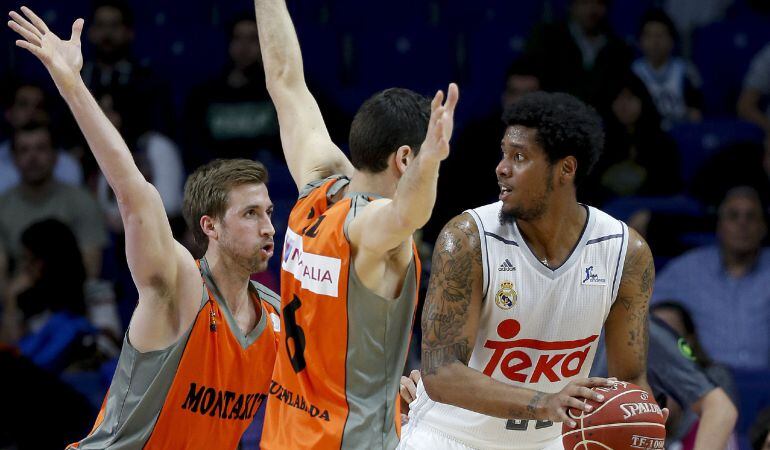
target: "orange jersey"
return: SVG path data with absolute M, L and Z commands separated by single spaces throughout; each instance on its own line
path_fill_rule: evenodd
M 201 266 L 204 283 L 202 305 L 188 333 L 167 349 L 142 353 L 132 347 L 126 334 L 117 369 L 93 430 L 89 436 L 67 448 L 80 450 L 113 448 L 180 449 L 235 449 L 243 433 L 251 422 L 253 416 L 266 397 L 270 383 L 278 341 L 279 312 L 277 295 L 257 282 L 252 282 L 252 298 L 262 313 L 256 327 L 244 337 L 209 275 L 206 263 L 202 259 Z
M 394 448 L 397 444 L 397 401 L 400 376 L 405 364 L 417 300 L 420 266 L 416 252 L 407 272 L 399 299 L 383 299 L 365 288 L 351 266 L 351 247 L 346 235 L 347 223 L 371 201 L 364 195 L 351 194 L 331 205 L 329 199 L 347 185 L 347 178 L 332 177 L 312 184 L 305 188 L 291 213 L 282 255 L 281 287 L 282 305 L 281 325 L 283 341 L 279 344 L 272 384 L 270 388 L 261 445 L 263 449 L 367 449 Z

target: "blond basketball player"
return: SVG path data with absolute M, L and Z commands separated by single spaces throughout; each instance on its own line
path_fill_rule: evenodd
M 73 114 L 117 198 L 125 230 L 126 256 L 139 296 L 111 386 L 91 434 L 69 449 L 164 449 L 179 448 L 234 449 L 253 416 L 266 397 L 276 353 L 279 299 L 275 293 L 249 279 L 252 273 L 264 270 L 273 251 L 272 205 L 266 188 L 267 174 L 261 163 L 245 160 L 217 160 L 195 171 L 185 185 L 184 213 L 198 242 L 207 248 L 204 259 L 196 261 L 186 249 L 174 240 L 159 194 L 138 169 L 127 146 L 89 92 L 79 74 L 82 64 L 80 37 L 83 26 L 82 18 L 74 22 L 70 39 L 62 42 L 33 11 L 22 7 L 23 16 L 12 11 L 9 26 L 24 38 L 15 43 L 41 59 Z
M 439 165 L 448 155 L 458 88 L 450 84 L 445 104 L 441 91 L 430 101 L 406 89 L 389 89 L 376 94 L 364 103 L 353 120 L 349 139 L 351 162 L 330 139 L 318 106 L 305 84 L 300 47 L 284 0 L 256 0 L 256 13 L 268 90 L 278 112 L 282 142 L 288 166 L 299 190 L 299 199 L 292 210 L 282 255 L 281 289 L 285 340 L 279 348 L 261 445 L 263 449 L 393 449 L 397 444 L 397 403 L 399 376 L 404 367 L 416 302 L 420 268 L 411 235 L 429 220 L 435 200 Z
M 422 373 L 400 449 L 561 449 L 561 422 L 576 426 L 566 413 L 569 407 L 590 411 L 583 399 L 603 400 L 589 388 L 610 384 L 605 378 L 587 378 L 603 325 L 606 330 L 609 375 L 649 388 L 646 379 L 647 311 L 654 278 L 654 266 L 648 246 L 635 231 L 598 209 L 576 202 L 576 187 L 595 163 L 603 146 L 602 122 L 594 111 L 571 95 L 540 93 L 527 94 L 507 109 L 503 118 L 508 126 L 502 140 L 502 159 L 496 170 L 500 191 L 499 202 L 469 210 L 447 223 L 435 246 L 430 283 L 422 318 Z

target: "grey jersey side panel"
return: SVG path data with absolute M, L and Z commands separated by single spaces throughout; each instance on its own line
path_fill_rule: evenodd
M 407 270 L 407 275 L 398 298 L 394 300 L 385 299 L 371 292 L 359 279 L 351 261 L 348 285 L 348 335 L 346 369 L 346 390 L 349 412 L 344 428 L 341 449 L 394 449 L 398 444 L 394 420 L 400 378 L 405 362 L 411 333 L 416 301 L 417 281 L 416 264 L 413 258 Z M 360 206 L 354 210 L 362 211 Z
M 81 441 L 78 450 L 95 450 L 99 449 L 122 450 L 142 449 L 149 439 L 177 372 L 178 367 L 197 317 L 185 335 L 169 347 L 163 350 L 141 353 L 131 345 L 126 332 L 116 371 L 109 389 L 103 421 L 90 435 Z M 207 291 L 204 287 L 201 308 L 208 298 Z

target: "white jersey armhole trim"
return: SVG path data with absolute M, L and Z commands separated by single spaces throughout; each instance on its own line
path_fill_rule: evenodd
M 475 210 L 466 210 L 465 213 L 469 213 L 477 225 L 478 233 L 480 241 L 482 263 L 483 280 L 483 285 L 482 299 L 486 299 L 490 281 L 489 264 L 489 260 L 487 256 L 487 239 L 485 229 L 481 218 Z
M 627 226 L 623 221 L 618 221 L 621 226 L 621 243 L 619 251 L 618 260 L 613 281 L 612 298 L 612 303 L 613 305 L 617 297 L 620 285 L 622 281 L 623 270 L 629 242 L 629 235 Z

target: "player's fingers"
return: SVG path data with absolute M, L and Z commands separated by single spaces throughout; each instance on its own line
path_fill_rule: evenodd
M 40 31 L 25 18 L 16 12 L 14 11 L 9 11 L 9 17 L 15 22 L 25 29 L 39 37 L 41 36 Z
M 670 412 L 671 411 L 667 408 L 662 408 L 664 423 L 667 422 Z
M 441 106 L 443 99 L 443 91 L 439 90 L 440 91 L 437 91 L 433 98 L 431 102 L 431 111 L 435 111 L 439 106 Z
M 78 18 L 72 25 L 72 32 L 70 40 L 77 43 L 79 45 L 84 24 L 84 20 L 82 18 Z
M 8 26 L 28 41 L 40 47 L 41 42 L 38 36 L 20 25 L 14 21 L 8 21 Z
M 594 408 L 581 399 L 574 397 L 567 397 L 564 401 L 564 407 L 572 408 L 587 412 L 591 412 Z
M 600 402 L 604 401 L 604 397 L 602 394 L 583 386 L 575 386 L 575 389 L 569 394 L 575 397 L 581 397 L 579 398 L 589 399 Z
M 614 385 L 615 382 L 610 380 L 606 378 L 598 377 L 591 377 L 589 378 L 576 380 L 572 382 L 577 385 L 589 387 L 606 387 Z
M 402 377 L 402 385 L 406 388 L 408 392 L 410 397 L 410 401 L 414 400 L 416 397 L 416 386 L 412 379 L 407 377 Z
M 416 386 L 419 383 L 421 375 L 419 370 L 412 370 L 410 373 L 409 378 L 413 380 Z
M 459 98 L 459 89 L 456 83 L 450 83 L 449 87 L 447 93 L 448 91 L 447 99 L 444 105 L 450 113 L 453 113 Z
M 25 6 L 21 6 L 21 10 L 30 20 L 41 33 L 44 34 L 49 32 L 48 28 L 44 21 L 39 17 L 30 9 Z
M 28 50 L 32 53 L 39 58 L 44 58 L 42 53 L 41 48 L 24 40 L 16 40 L 16 45 L 20 47 Z
M 566 412 L 565 408 L 557 408 L 556 412 L 559 419 L 558 421 L 562 422 L 566 424 L 571 428 L 575 428 L 577 424 L 574 420 L 567 415 Z

